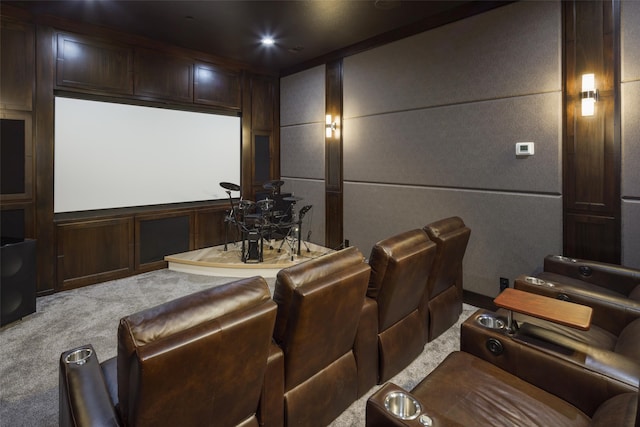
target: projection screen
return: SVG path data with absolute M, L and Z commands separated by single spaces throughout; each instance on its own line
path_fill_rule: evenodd
M 56 213 L 222 199 L 228 196 L 218 183 L 229 182 L 240 184 L 241 162 L 241 121 L 239 117 L 68 98 L 55 97 L 55 110 L 54 209 Z

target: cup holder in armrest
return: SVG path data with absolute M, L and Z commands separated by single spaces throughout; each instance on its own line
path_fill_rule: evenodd
M 413 420 L 419 417 L 422 410 L 420 403 L 412 396 L 404 392 L 398 391 L 388 393 L 385 397 L 384 402 L 385 409 L 396 417 L 403 420 Z
M 476 319 L 477 322 L 484 327 L 491 329 L 505 329 L 506 325 L 506 322 L 500 318 L 494 315 L 490 314 L 480 314 Z
M 526 278 L 525 276 L 525 281 L 532 284 L 540 286 L 554 287 L 555 286 L 553 283 L 547 282 L 546 281 L 535 277 L 527 276 Z
M 65 363 L 69 364 L 84 365 L 89 359 L 92 355 L 93 351 L 91 348 L 81 348 L 76 350 L 75 350 L 68 354 L 64 359 Z

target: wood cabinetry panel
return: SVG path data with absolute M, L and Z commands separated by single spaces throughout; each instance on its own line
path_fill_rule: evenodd
M 616 218 L 610 217 L 590 215 L 572 214 L 567 214 L 565 222 L 565 231 L 567 238 L 565 252 L 571 254 L 571 257 L 593 260 L 598 260 L 602 262 L 617 263 L 619 255 L 617 249 L 619 244 L 617 236 L 617 224 Z
M 1 67 L 0 78 L 0 108 L 31 111 L 33 103 L 33 93 L 35 70 L 35 37 L 33 28 L 30 24 L 16 22 L 3 18 L 1 22 L 0 45 L 0 63 Z
M 62 224 L 57 226 L 58 258 L 57 282 L 59 290 L 73 288 L 129 275 L 133 272 L 134 267 L 133 246 L 133 222 L 131 218 L 121 218 L 81 222 L 70 224 Z
M 255 130 L 272 130 L 274 125 L 273 123 L 274 101 L 274 93 L 273 83 L 269 80 L 257 77 L 253 77 L 252 80 L 251 98 L 252 122 L 252 128 Z
M 210 64 L 199 63 L 194 66 L 194 103 L 203 104 L 230 108 L 239 110 L 241 106 L 240 74 L 225 70 Z
M 107 92 L 111 94 L 133 94 L 133 50 L 128 47 L 68 34 L 57 34 L 56 82 L 59 87 L 67 87 L 84 89 L 94 91 Z
M 199 249 L 214 246 L 220 245 L 225 243 L 225 217 L 229 208 L 218 208 L 202 210 L 196 212 L 195 221 L 195 249 Z M 228 241 L 231 242 L 237 239 L 236 227 L 230 226 L 228 230 Z
M 147 97 L 193 103 L 193 66 L 192 61 L 178 57 L 147 49 L 137 49 L 135 56 L 135 95 Z

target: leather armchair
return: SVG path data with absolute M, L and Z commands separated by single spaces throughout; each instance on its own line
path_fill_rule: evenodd
M 589 371 L 568 371 L 561 377 L 549 375 L 534 361 L 518 361 L 518 372 L 513 374 L 471 354 L 462 351 L 452 353 L 409 393 L 392 383 L 387 383 L 368 399 L 366 409 L 366 427 L 411 426 L 422 427 L 426 425 L 441 426 L 578 426 L 606 427 L 611 426 L 636 426 L 639 419 L 638 391 L 619 383 L 610 383 Z M 385 407 L 385 399 L 393 392 L 411 396 L 404 408 L 411 409 L 416 401 L 420 407 L 415 419 L 401 419 L 391 414 Z
M 609 351 L 640 361 L 640 302 L 608 294 L 598 294 L 586 289 L 578 289 L 573 285 L 524 275 L 518 277 L 514 282 L 514 288 L 550 297 L 564 300 L 592 307 L 593 312 L 590 330 L 584 331 L 578 330 L 521 314 L 514 314 L 514 318 L 518 323 L 538 326 L 538 334 L 552 335 L 559 336 L 593 347 Z
M 430 275 L 424 300 L 422 310 L 428 317 L 425 321 L 428 326 L 428 341 L 432 341 L 445 331 L 456 322 L 462 312 L 463 296 L 463 261 L 471 231 L 459 217 L 451 217 L 426 225 L 424 229 L 432 241 L 436 243 L 437 249 L 432 271 Z
M 265 413 L 279 409 L 266 407 L 267 401 L 260 403 L 277 309 L 264 278 L 254 277 L 233 282 L 189 295 L 123 318 L 119 323 L 117 356 L 99 364 L 94 348 L 89 345 L 63 352 L 60 358 L 59 426 L 201 426 L 206 425 L 259 426 L 258 411 Z
M 427 338 L 427 326 L 424 321 L 426 315 L 419 310 L 426 290 L 426 285 L 431 269 L 436 250 L 435 244 L 429 240 L 425 231 L 419 228 L 401 233 L 378 242 L 372 249 L 369 261 L 371 272 L 366 296 L 376 301 L 378 325 L 377 341 L 379 362 L 378 377 L 378 384 L 388 380 L 407 366 L 423 351 Z
M 568 384 L 579 384 L 572 377 L 573 373 L 588 371 L 601 378 L 604 385 L 616 387 L 621 386 L 637 389 L 640 381 L 640 364 L 638 359 L 580 342 L 549 328 L 530 323 L 522 323 L 517 330 L 510 332 L 506 329 L 507 318 L 487 310 L 482 309 L 477 311 L 461 324 L 460 346 L 461 350 L 488 361 L 506 371 L 519 376 L 531 375 L 529 364 L 536 365 L 538 373 L 554 378 L 563 378 L 567 381 L 559 381 L 552 385 L 561 389 Z M 562 391 L 554 388 L 547 391 L 554 392 Z M 534 375 L 528 379 L 535 380 Z
M 361 321 L 361 313 L 366 312 L 375 316 L 375 312 L 366 310 L 365 297 L 371 269 L 355 246 L 280 270 L 277 276 L 274 294 L 278 307 L 274 338 L 282 350 L 284 363 L 284 419 L 286 425 L 298 427 L 327 425 L 357 399 L 361 391 L 359 374 L 370 371 L 360 367 L 369 365 L 375 367 L 375 322 Z M 373 353 L 370 345 L 363 345 L 363 359 L 359 359 L 354 350 L 357 333 L 370 336 L 367 341 L 373 344 Z M 373 327 L 367 331 L 357 331 L 361 322 Z
M 520 289 L 590 306 L 594 309 L 593 323 L 615 335 L 619 335 L 623 329 L 632 321 L 640 317 L 640 270 L 616 265 L 550 255 L 544 258 L 544 271 L 534 276 L 545 282 L 539 283 L 521 277 L 517 284 Z

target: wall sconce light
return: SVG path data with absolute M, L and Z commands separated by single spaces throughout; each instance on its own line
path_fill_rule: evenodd
M 582 116 L 593 116 L 595 112 L 595 103 L 598 99 L 598 92 L 595 86 L 595 78 L 594 74 L 582 74 L 582 91 L 580 95 L 581 99 Z
M 332 115 L 328 114 L 326 116 L 325 134 L 327 138 L 331 138 L 333 134 L 336 138 L 339 138 L 339 134 L 338 123 L 336 119 L 335 122 L 332 118 Z

